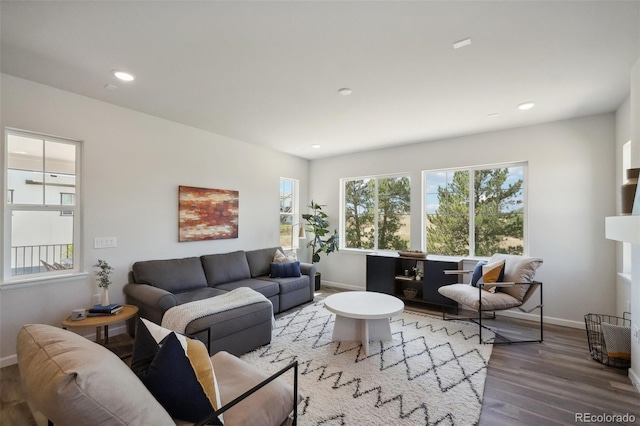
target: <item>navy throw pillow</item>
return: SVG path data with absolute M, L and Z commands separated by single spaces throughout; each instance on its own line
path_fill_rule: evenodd
M 476 265 L 473 271 L 470 283 L 471 286 L 477 287 L 477 282 L 481 279 L 483 275 L 483 271 L 482 267 L 488 263 L 485 261 L 479 261 Z
M 281 263 L 276 263 L 274 262 L 270 263 L 270 277 L 273 278 L 301 277 L 300 266 L 300 261 L 295 262 Z

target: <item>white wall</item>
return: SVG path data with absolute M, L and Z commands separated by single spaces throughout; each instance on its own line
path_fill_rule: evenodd
M 622 157 L 623 145 L 627 142 L 631 140 L 631 122 L 630 97 L 627 97 L 616 112 L 616 127 L 615 160 L 616 164 L 615 173 L 616 214 L 620 214 L 621 208 L 621 186 L 624 182 L 622 177 L 623 175 Z M 629 274 L 625 275 L 620 274 L 623 270 L 623 244 L 630 244 L 628 243 L 616 243 L 616 270 L 619 274 L 616 275 L 616 315 L 621 317 L 630 310 L 630 301 L 631 299 Z
M 0 364 L 5 365 L 14 361 L 15 338 L 20 327 L 26 323 L 45 323 L 57 325 L 75 308 L 89 306 L 92 294 L 98 291 L 91 266 L 100 258 L 109 261 L 115 269 L 114 282 L 109 291 L 111 302 L 124 303 L 123 287 L 132 264 L 138 260 L 172 258 L 274 246 L 279 244 L 279 177 L 284 176 L 300 180 L 300 204 L 308 205 L 308 161 L 88 98 L 2 74 L 1 85 L 2 128 L 11 127 L 84 141 L 82 190 L 84 214 L 82 264 L 89 274 L 78 278 L 50 281 L 43 285 L 0 288 Z M 239 214 L 239 235 L 237 239 L 198 242 L 178 243 L 178 185 L 238 190 L 240 195 Z M 93 249 L 93 238 L 117 236 L 117 249 Z
M 590 312 L 614 314 L 615 308 L 615 243 L 604 238 L 604 218 L 615 213 L 615 118 L 612 113 L 502 131 L 312 161 L 310 169 L 310 197 L 324 205 L 332 226 L 338 227 L 340 199 L 340 178 L 387 173 L 410 172 L 412 180 L 412 248 L 420 248 L 421 222 L 421 170 L 520 161 L 528 161 L 528 253 L 543 258 L 545 262 L 535 277 L 544 283 L 545 321 L 584 328 L 583 315 Z M 364 289 L 365 279 L 365 254 L 341 251 L 322 258 L 319 266 L 323 280 L 345 287 Z

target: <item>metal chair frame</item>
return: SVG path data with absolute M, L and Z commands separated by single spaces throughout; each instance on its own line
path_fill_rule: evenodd
M 538 281 L 533 281 L 529 283 L 492 283 L 487 285 L 499 287 L 504 287 L 518 285 L 526 285 L 530 286 L 521 304 L 504 310 L 516 308 L 525 313 L 529 313 L 536 309 L 540 308 L 540 332 L 539 339 L 535 339 L 515 340 L 507 338 L 496 331 L 482 324 L 483 313 L 492 313 L 491 317 L 485 317 L 485 319 L 496 319 L 496 310 L 482 310 L 482 290 L 486 284 L 478 283 L 478 289 L 479 305 L 477 310 L 478 314 L 477 319 L 476 317 L 462 318 L 446 318 L 446 301 L 447 297 L 442 296 L 442 312 L 443 320 L 447 321 L 458 320 L 466 320 L 478 324 L 479 328 L 479 342 L 482 344 L 492 344 L 496 345 L 501 344 L 536 343 L 543 343 L 543 289 L 542 282 Z M 540 303 L 532 308 L 527 310 L 520 307 L 532 296 L 536 289 L 539 288 L 539 293 Z M 492 341 L 484 341 L 482 337 L 482 328 L 492 331 L 496 338 Z M 530 287 L 535 285 L 535 289 Z M 475 308 L 469 307 L 475 311 Z M 501 339 L 497 342 L 495 339 Z

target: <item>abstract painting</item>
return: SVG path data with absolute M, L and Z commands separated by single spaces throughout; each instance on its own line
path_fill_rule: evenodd
M 179 242 L 238 238 L 238 226 L 239 192 L 231 190 L 212 189 L 183 186 L 179 186 Z

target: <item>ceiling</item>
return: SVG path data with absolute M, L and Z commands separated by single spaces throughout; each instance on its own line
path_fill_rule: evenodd
M 378 148 L 434 140 L 614 111 L 629 94 L 629 71 L 640 56 L 640 1 L 469 1 L 376 1 L 287 1 L 157 1 L 5 1 L 0 2 L 1 72 L 308 159 L 313 159 Z M 120 68 L 136 74 L 135 82 L 119 82 L 110 72 Z M 535 108 L 525 111 L 517 110 L 518 103 L 535 100 Z M 454 50 L 453 43 L 471 37 L 471 45 Z M 338 95 L 338 88 L 352 88 L 351 96 Z M 118 87 L 114 90 L 104 89 L 108 83 Z

